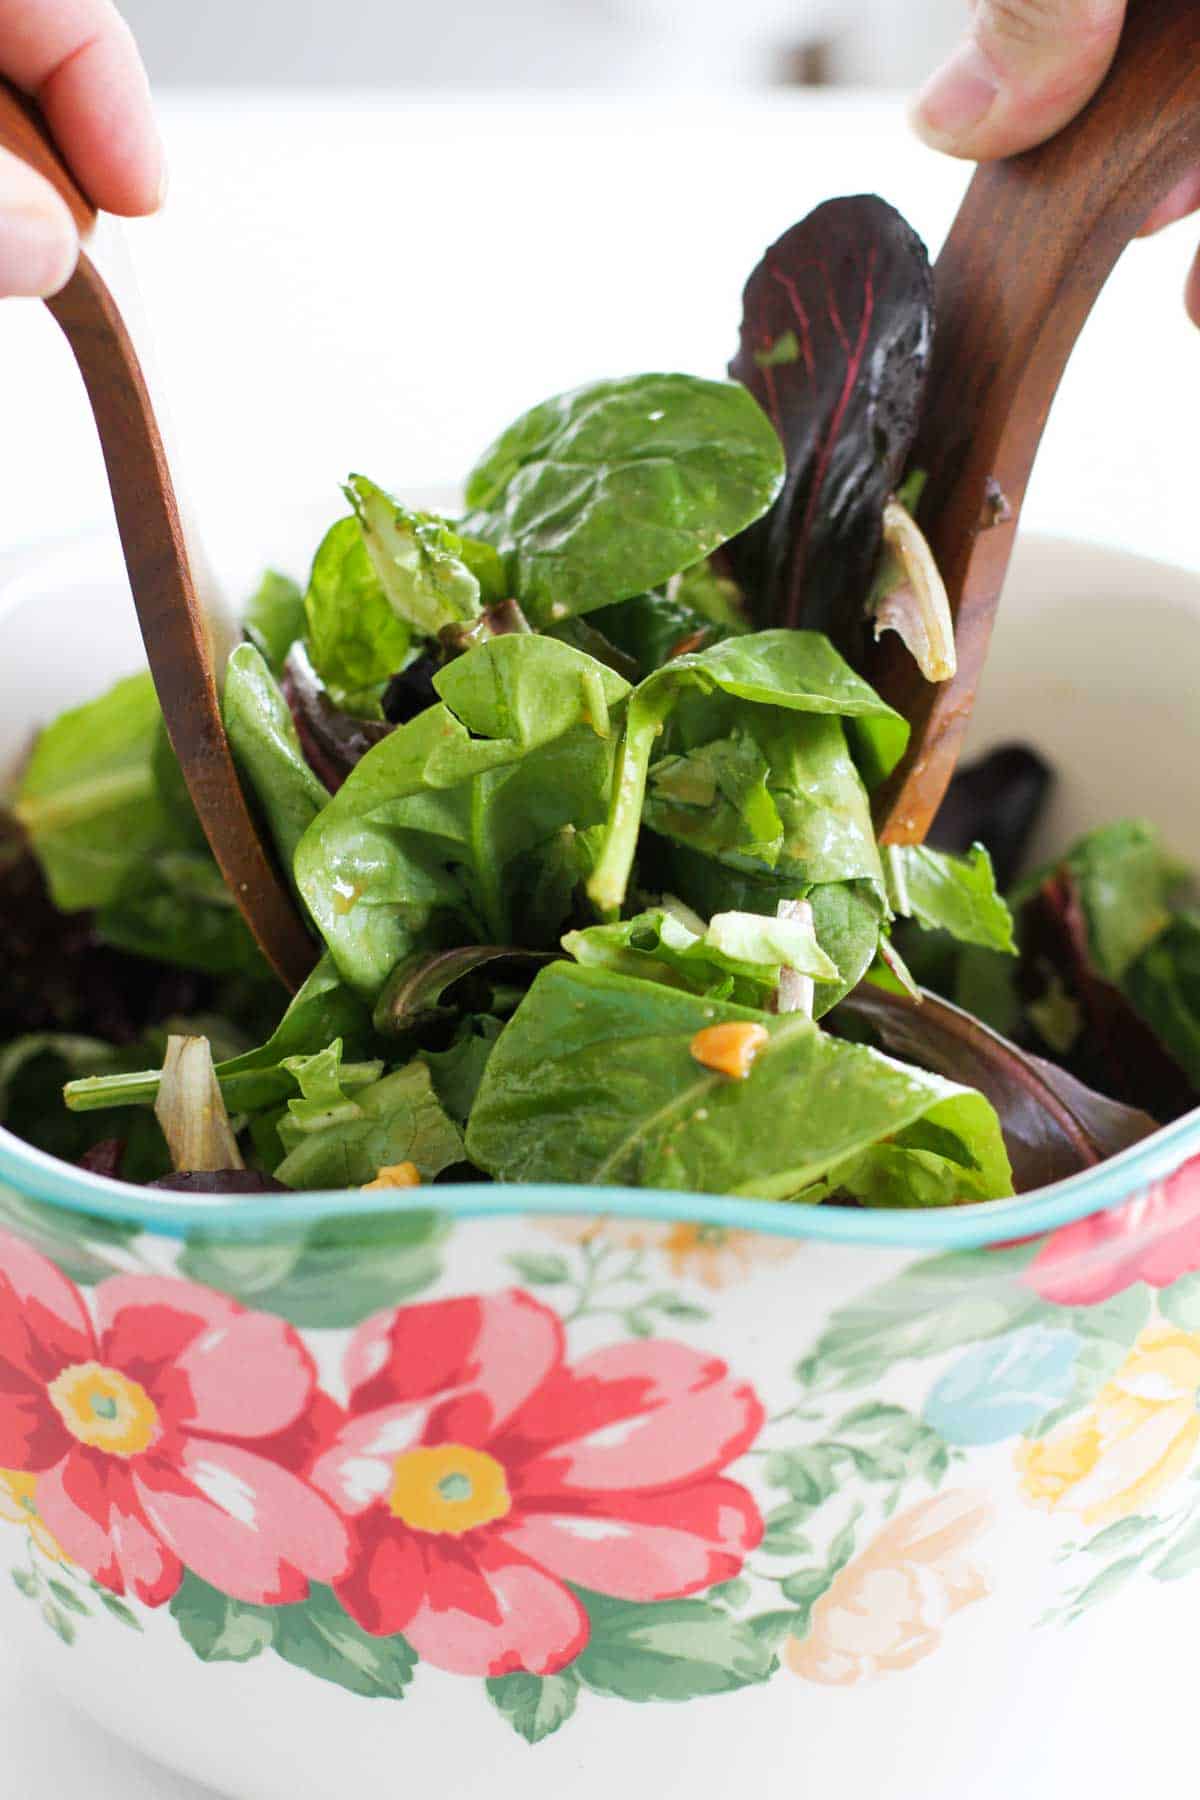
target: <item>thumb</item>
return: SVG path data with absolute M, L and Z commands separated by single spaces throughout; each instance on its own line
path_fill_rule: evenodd
M 9 151 L 0 148 L 0 296 L 44 297 L 57 291 L 68 281 L 78 257 L 78 237 L 70 212 L 49 183 Z
M 974 0 L 970 34 L 921 90 L 912 113 L 917 133 L 935 148 L 970 159 L 987 160 L 1016 153 L 1048 139 L 1079 112 L 1101 84 L 1115 53 L 1125 12 L 1125 0 Z

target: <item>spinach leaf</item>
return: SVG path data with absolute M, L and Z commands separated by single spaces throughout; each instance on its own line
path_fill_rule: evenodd
M 496 546 L 505 560 L 513 590 L 535 623 L 544 623 L 646 592 L 702 559 L 761 515 L 779 492 L 784 463 L 777 437 L 759 407 L 739 387 L 680 374 L 650 374 L 594 383 L 544 402 L 511 425 L 482 457 L 467 482 L 468 530 Z
M 1157 830 L 1142 820 L 1127 820 L 1100 827 L 1076 843 L 1061 862 L 1075 882 L 1086 919 L 1091 958 L 1099 974 L 1116 983 L 1170 922 L 1169 899 L 1185 880 L 1185 873 L 1165 850 Z
M 244 780 L 248 782 L 267 821 L 281 863 L 290 876 L 294 851 L 303 833 L 331 796 L 305 759 L 288 705 L 265 659 L 251 643 L 237 646 L 228 661 L 223 699 L 223 714 L 231 749 Z
M 921 845 L 883 847 L 882 857 L 891 908 L 901 917 L 915 919 L 922 928 L 947 931 L 957 941 L 1016 955 L 1012 915 L 996 888 L 990 857 L 982 845 L 975 844 L 965 857 L 951 856 Z
M 372 560 L 358 520 L 352 516 L 338 521 L 327 533 L 316 553 L 305 600 L 308 657 L 337 708 L 378 716 L 378 689 L 404 664 L 412 638 L 409 623 L 393 606 Z
M 591 615 L 590 621 L 616 648 L 630 658 L 643 678 L 677 655 L 711 647 L 727 637 L 745 635 L 750 629 L 736 584 L 718 572 L 711 558 L 673 577 L 662 590 L 642 594 L 600 609 Z
M 278 988 L 211 855 L 206 851 L 163 849 L 138 872 L 130 870 L 128 891 L 96 912 L 96 929 L 105 943 L 129 953 L 216 976 L 244 976 L 278 994 Z
M 582 966 L 604 968 L 649 981 L 760 1008 L 768 1007 L 778 987 L 782 968 L 824 981 L 837 981 L 838 969 L 818 944 L 810 919 L 766 917 L 750 912 L 717 913 L 708 924 L 677 904 L 650 909 L 622 923 L 596 926 L 566 934 L 562 947 Z
M 432 514 L 411 512 L 365 477 L 351 476 L 346 492 L 354 507 L 369 560 L 396 619 L 427 637 L 435 636 L 445 627 L 475 618 L 481 610 L 481 581 L 468 559 L 464 540 L 446 521 Z M 477 552 L 471 560 L 491 578 L 491 598 L 503 598 L 503 585 Z
M 323 1063 L 319 1081 L 314 1070 L 297 1070 L 298 1078 L 308 1082 L 313 1097 L 294 1102 L 278 1128 L 288 1153 L 275 1171 L 277 1179 L 296 1189 L 331 1189 L 362 1186 L 375 1179 L 381 1170 L 411 1161 L 426 1182 L 464 1157 L 461 1136 L 436 1097 L 428 1068 L 419 1060 L 364 1087 L 331 1101 L 328 1065 Z
M 169 818 L 160 794 L 155 764 L 161 727 L 159 704 L 149 674 L 139 674 L 121 681 L 97 699 L 65 712 L 40 733 L 23 775 L 13 810 L 35 851 L 57 907 L 66 912 L 102 907 L 120 897 L 164 844 L 182 847 L 187 841 Z
M 987 1097 L 999 1116 L 1018 1191 L 1025 1192 L 1069 1177 L 1140 1141 L 1157 1128 L 1152 1118 L 1093 1093 L 1060 1069 L 1022 1051 L 961 1010 L 929 994 L 918 1001 L 865 983 L 838 1008 L 832 1019 L 835 1029 L 859 1039 L 863 1033 L 893 1056 L 969 1084 Z M 878 1161 L 875 1169 L 860 1172 L 868 1184 L 858 1191 L 870 1204 L 898 1204 L 903 1200 L 881 1198 L 869 1183 L 882 1180 L 893 1193 L 902 1191 L 904 1170 Z M 913 1167 L 914 1190 L 927 1186 L 935 1171 Z
M 669 719 L 676 728 L 665 744 L 685 757 L 659 768 L 646 823 L 663 834 L 752 871 L 767 873 L 781 867 L 808 885 L 831 879 L 882 879 L 865 790 L 850 760 L 841 720 L 851 720 L 868 728 L 882 765 L 894 767 L 907 741 L 907 726 L 842 659 L 825 638 L 815 633 L 776 630 L 731 639 L 695 655 L 680 656 L 642 682 L 632 695 L 607 837 L 588 891 L 602 912 L 617 909 L 623 901 L 634 859 L 650 762 Z M 716 819 L 710 813 L 719 792 L 727 803 Z M 777 781 L 770 782 L 773 757 L 779 766 Z
M 264 658 L 272 672 L 278 676 L 292 644 L 303 638 L 306 628 L 306 611 L 303 591 L 291 578 L 274 571 L 268 571 L 248 604 L 243 623 L 246 635 Z
M 1200 1092 L 1200 912 L 1180 912 L 1125 973 L 1124 988 L 1136 1010 L 1164 1043 L 1189 1078 L 1192 1086 Z
M 774 423 L 787 452 L 787 482 L 770 513 L 733 545 L 734 572 L 754 601 L 760 622 L 822 629 L 852 657 L 862 644 L 864 607 L 880 549 L 884 503 L 899 483 L 919 423 L 933 342 L 933 281 L 924 246 L 897 212 L 876 196 L 856 196 L 824 203 L 770 247 L 746 284 L 740 347 L 729 372 L 753 393 Z
M 301 840 L 295 863 L 298 885 L 347 983 L 366 995 L 375 995 L 399 960 L 419 948 L 439 948 L 438 929 L 449 921 L 459 941 L 510 944 L 522 915 L 521 897 L 536 884 L 540 856 L 558 857 L 564 826 L 584 830 L 601 822 L 607 807 L 618 720 L 612 716 L 628 692 L 627 684 L 606 667 L 556 641 L 529 634 L 490 639 L 451 663 L 436 679 L 443 702 L 399 728 L 365 757 Z
M 556 963 L 540 975 L 491 1052 L 468 1128 L 467 1147 L 471 1160 L 499 1179 L 631 1184 L 782 1199 L 798 1196 L 845 1160 L 921 1119 L 952 1137 L 961 1160 L 988 1172 L 998 1194 L 1012 1191 L 996 1116 L 983 1096 L 824 1033 L 801 1014 L 773 1016 L 598 969 Z M 698 1063 L 690 1048 L 697 1032 L 724 1021 L 761 1025 L 768 1037 L 745 1080 L 730 1079 Z

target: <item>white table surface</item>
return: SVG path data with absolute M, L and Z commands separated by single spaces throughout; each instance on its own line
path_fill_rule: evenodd
M 908 139 L 899 101 L 842 96 L 713 102 L 665 109 L 650 102 L 460 100 L 425 104 L 403 97 L 175 97 L 162 107 L 174 183 L 166 216 L 129 232 L 190 497 L 220 565 L 224 543 L 252 532 L 269 559 L 281 517 L 325 491 L 334 518 L 340 479 L 358 469 L 397 489 L 456 480 L 494 432 L 532 401 L 591 377 L 655 367 L 718 373 L 736 343 L 741 283 L 766 242 L 828 194 L 876 188 L 900 206 L 935 249 L 950 220 L 965 174 Z M 1185 322 L 1178 295 L 1191 251 L 1186 228 L 1134 249 L 1117 272 L 1077 353 L 1049 428 L 1026 511 L 1031 526 L 1103 540 L 1200 569 L 1195 491 L 1200 339 Z M 74 371 L 42 308 L 6 303 L 0 325 L 0 551 L 89 529 L 110 519 L 103 473 Z M 4 1793 L 25 1800 L 197 1800 L 199 1789 L 154 1768 L 64 1710 L 0 1649 L 0 1743 Z

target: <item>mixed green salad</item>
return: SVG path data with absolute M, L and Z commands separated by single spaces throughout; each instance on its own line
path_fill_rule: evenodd
M 946 596 L 916 520 L 921 476 L 909 467 L 933 336 L 932 286 L 923 246 L 884 202 L 863 196 L 823 207 L 773 245 L 746 289 L 741 345 L 727 382 L 668 372 L 600 381 L 537 405 L 500 436 L 469 473 L 461 518 L 415 510 L 358 475 L 302 586 L 272 572 L 253 598 L 224 679 L 224 717 L 240 772 L 314 936 L 314 971 L 288 1003 L 244 928 L 196 823 L 148 676 L 134 675 L 41 732 L 0 821 L 0 1121 L 44 1150 L 128 1181 L 212 1191 L 407 1186 L 450 1180 L 616 1184 L 848 1205 L 941 1206 L 997 1198 L 1094 1163 L 1193 1103 L 1200 1076 L 1200 916 L 1179 902 L 1186 884 L 1146 826 L 1109 827 L 1001 899 L 988 846 L 1011 874 L 1044 797 L 1045 771 L 1017 750 L 959 778 L 933 845 L 880 847 L 871 796 L 903 757 L 909 728 L 857 671 L 871 635 L 897 630 L 929 680 L 954 672 Z

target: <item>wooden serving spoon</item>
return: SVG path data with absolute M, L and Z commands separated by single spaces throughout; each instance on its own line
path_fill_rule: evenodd
M 864 672 L 913 727 L 909 752 L 877 798 L 876 823 L 885 842 L 922 842 L 945 792 L 960 752 L 1015 537 L 1022 502 L 1047 416 L 1073 346 L 1109 274 L 1156 204 L 1200 161 L 1200 5 L 1194 0 L 1133 0 L 1113 68 L 1094 100 L 1069 127 L 1038 149 L 976 171 L 936 266 L 937 324 L 928 405 L 911 466 L 929 471 L 920 518 L 945 579 L 955 624 L 958 670 L 950 682 L 928 685 L 894 635 L 885 635 Z
M 170 472 L 139 361 L 120 313 L 86 246 L 97 216 L 63 163 L 33 108 L 0 80 L 0 146 L 25 160 L 48 180 L 67 203 L 86 243 L 75 274 L 64 289 L 45 303 L 66 336 L 85 383 L 98 430 L 131 587 L 149 663 L 168 732 L 203 829 L 228 887 L 270 965 L 290 989 L 298 988 L 315 962 L 316 951 L 293 901 L 261 839 L 241 789 L 222 722 L 205 621 L 198 602 Z

